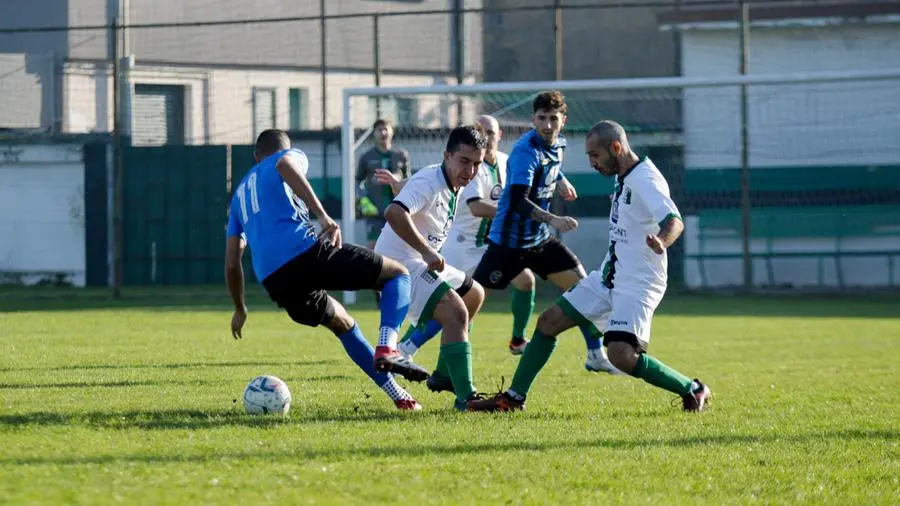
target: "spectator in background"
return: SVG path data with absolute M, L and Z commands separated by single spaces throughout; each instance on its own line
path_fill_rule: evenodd
M 375 176 L 377 169 L 383 169 L 387 170 L 403 179 L 407 178 L 411 175 L 409 154 L 406 150 L 394 148 L 392 144 L 394 133 L 393 124 L 388 120 L 380 118 L 375 121 L 372 127 L 375 145 L 360 156 L 357 167 L 356 179 L 358 190 L 359 213 L 367 220 L 367 246 L 372 249 L 385 223 L 383 213 L 393 199 L 393 193 L 390 186 L 378 182 Z

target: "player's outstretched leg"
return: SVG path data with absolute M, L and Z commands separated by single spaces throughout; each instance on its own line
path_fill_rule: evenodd
M 492 398 L 470 401 L 467 406 L 470 411 L 511 411 L 524 409 L 527 395 L 541 369 L 545 366 L 557 345 L 557 336 L 564 331 L 575 326 L 575 322 L 568 318 L 558 305 L 553 305 L 542 313 L 538 319 L 534 335 L 526 347 L 515 372 L 511 386 L 507 391 L 498 394 Z
M 341 304 L 329 296 L 331 306 L 335 312 L 328 322 L 324 323 L 339 339 L 350 357 L 394 402 L 396 407 L 403 410 L 420 410 L 421 406 L 407 391 L 400 386 L 390 374 L 377 371 L 374 366 L 374 351 L 357 324 Z
M 437 368 L 433 375 L 445 382 L 448 377 L 453 390 L 456 395 L 455 407 L 459 410 L 466 410 L 469 401 L 479 398 L 473 383 L 471 359 L 471 346 L 468 338 L 469 312 L 463 299 L 454 290 L 448 290 L 442 295 L 433 312 L 433 318 L 440 323 L 443 329 Z M 478 308 L 483 300 L 483 289 L 476 282 L 465 295 Z
M 710 389 L 697 379 L 691 379 L 668 366 L 654 357 L 642 351 L 634 334 L 620 331 L 613 331 L 607 333 L 605 338 L 609 352 L 609 357 L 613 364 L 621 370 L 652 385 L 676 394 L 682 398 L 684 411 L 701 411 L 705 408 L 711 394 Z
M 397 262 L 387 257 L 382 257 L 383 261 L 381 274 L 379 280 L 381 296 L 380 307 L 381 317 L 380 334 L 374 357 L 374 363 L 376 370 L 383 372 L 394 372 L 411 381 L 423 381 L 428 378 L 427 370 L 415 364 L 400 354 L 396 349 L 399 329 L 409 310 L 410 298 L 410 281 L 407 269 Z
M 528 343 L 525 334 L 528 322 L 532 316 L 535 305 L 535 279 L 533 273 L 526 268 L 512 280 L 511 312 L 513 316 L 512 336 L 508 346 L 511 354 L 516 355 L 521 355 Z
M 439 353 L 438 361 L 435 370 L 426 382 L 427 387 L 434 392 L 439 392 L 444 391 L 456 394 L 446 354 Z M 483 303 L 485 296 L 484 290 L 479 283 L 473 281 L 471 288 L 466 292 L 461 297 L 468 316 L 467 335 L 471 335 L 474 319 L 477 315 Z M 431 321 L 440 325 L 435 319 Z M 442 338 L 442 345 L 446 342 Z
M 603 371 L 613 373 L 614 368 L 606 357 L 602 349 L 602 334 L 592 326 L 589 327 L 580 325 L 580 329 L 584 339 L 587 351 L 587 357 L 585 363 L 585 368 L 589 371 L 596 372 Z M 565 291 L 570 289 L 582 279 L 587 277 L 583 267 L 580 264 L 575 268 L 556 273 L 551 274 L 547 277 L 561 289 Z
M 411 359 L 423 345 L 429 341 L 440 332 L 442 328 L 440 323 L 433 319 L 410 330 L 404 338 L 398 345 L 398 351 L 407 358 Z M 484 289 L 478 283 L 473 280 L 472 286 L 461 296 L 468 312 L 469 318 L 469 325 L 467 330 L 471 334 L 474 322 L 474 318 L 480 310 L 485 297 Z

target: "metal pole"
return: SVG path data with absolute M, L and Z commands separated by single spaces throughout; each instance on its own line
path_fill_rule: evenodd
M 112 39 L 111 50 L 112 48 L 113 112 L 113 168 L 114 174 L 113 197 L 113 297 L 117 299 L 121 297 L 121 290 L 123 282 L 123 261 L 122 257 L 123 247 L 123 204 L 122 200 L 123 184 L 123 168 L 124 162 L 121 125 L 120 66 L 119 32 L 116 17 L 111 20 Z
M 341 216 L 342 236 L 344 243 L 355 243 L 355 199 L 356 195 L 355 180 L 352 175 L 355 169 L 353 157 L 354 141 L 354 130 L 352 120 L 352 96 L 344 90 L 342 94 L 341 166 L 342 182 Z M 343 301 L 347 306 L 356 303 L 356 293 L 348 291 L 343 294 Z
M 382 73 L 381 65 L 380 44 L 379 14 L 375 14 L 373 17 L 373 61 L 375 86 L 380 88 Z M 376 118 L 381 118 L 381 97 L 377 96 L 375 98 Z
M 751 291 L 753 283 L 753 264 L 750 249 L 751 227 L 751 210 L 749 164 L 748 90 L 746 84 L 742 84 L 740 88 L 741 92 L 741 209 L 742 235 L 743 273 L 743 283 L 745 291 Z M 749 36 L 750 21 L 749 16 L 749 4 L 741 0 L 740 5 L 740 67 L 739 71 L 741 75 L 746 75 L 748 70 Z
M 563 17 L 562 0 L 555 0 L 554 4 L 555 16 L 554 26 L 555 44 L 555 80 L 560 81 L 563 79 Z
M 327 128 L 327 96 L 328 92 L 327 85 L 327 55 L 326 51 L 327 47 L 326 18 L 326 0 L 320 0 L 320 32 L 321 36 L 320 45 L 321 51 L 320 55 L 321 67 L 321 130 L 324 132 Z M 323 163 L 323 199 L 327 200 L 328 191 L 329 191 L 327 163 Z M 322 146 L 324 156 L 327 152 L 327 144 L 323 137 Z
M 454 67 L 456 74 L 457 85 L 463 85 L 465 78 L 465 41 L 464 4 L 464 0 L 453 0 L 453 4 L 454 36 L 453 40 L 454 44 Z M 457 112 L 456 125 L 462 124 L 463 118 L 463 102 L 461 97 L 457 96 L 456 103 Z

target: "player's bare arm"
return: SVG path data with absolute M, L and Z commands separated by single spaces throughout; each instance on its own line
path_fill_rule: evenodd
M 443 257 L 433 250 L 428 244 L 426 240 L 418 231 L 414 225 L 408 211 L 402 206 L 395 202 L 389 205 L 385 212 L 385 218 L 391 227 L 398 236 L 412 248 L 422 255 L 424 261 L 428 264 L 428 268 L 439 272 L 444 270 L 444 261 Z
M 497 205 L 483 199 L 476 199 L 467 203 L 469 209 L 472 215 L 476 217 L 489 219 L 493 219 L 497 212 Z
M 566 202 L 571 202 L 577 199 L 577 193 L 573 185 L 563 176 L 557 183 L 557 192 Z
M 568 217 L 561 217 L 542 209 L 529 199 L 526 194 L 528 190 L 528 186 L 524 185 L 513 185 L 510 187 L 511 197 L 510 205 L 520 213 L 528 216 L 535 221 L 548 224 L 562 232 L 567 232 L 578 227 L 578 222 L 574 218 Z
M 246 243 L 240 235 L 227 238 L 226 247 L 225 275 L 227 287 L 235 308 L 231 324 L 232 334 L 235 339 L 240 339 L 242 336 L 241 331 L 247 317 L 247 309 L 245 299 L 244 275 L 241 261 Z
M 670 216 L 664 221 L 658 234 L 647 236 L 647 243 L 650 248 L 654 250 L 657 254 L 661 254 L 675 242 L 680 236 L 684 230 L 684 226 L 681 218 L 674 216 Z
M 340 229 L 336 222 L 327 214 L 297 162 L 289 156 L 284 156 L 276 163 L 276 168 L 281 176 L 291 189 L 306 205 L 309 210 L 317 216 L 321 228 L 319 239 L 340 249 L 342 243 Z
M 394 196 L 400 193 L 406 182 L 406 180 L 387 170 L 383 169 L 376 169 L 375 176 L 376 180 L 381 184 L 385 184 L 390 186 Z

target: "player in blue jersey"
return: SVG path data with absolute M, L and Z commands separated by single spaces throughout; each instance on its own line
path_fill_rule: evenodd
M 511 150 L 507 164 L 507 184 L 502 193 L 490 229 L 487 249 L 472 277 L 486 289 L 503 289 L 526 268 L 543 278 L 548 279 L 565 291 L 587 276 L 585 271 L 575 254 L 551 233 L 550 226 L 563 233 L 574 229 L 579 225 L 574 218 L 554 215 L 550 210 L 550 203 L 557 189 L 565 200 L 574 200 L 578 195 L 560 170 L 567 141 L 559 135 L 566 121 L 567 105 L 562 94 L 556 90 L 539 93 L 533 101 L 533 129 L 521 137 Z M 580 327 L 588 349 L 585 366 L 589 371 L 619 374 L 618 370 L 610 363 L 602 347 L 600 331 L 592 325 L 586 324 Z M 527 344 L 523 337 L 509 342 L 510 351 L 521 353 Z
M 428 378 L 427 371 L 403 357 L 396 351 L 397 331 L 407 314 L 410 302 L 410 282 L 408 272 L 400 263 L 358 246 L 342 243 L 339 226 L 326 213 L 307 180 L 308 159 L 302 151 L 291 149 L 290 139 L 285 132 L 273 129 L 262 132 L 257 139 L 255 150 L 256 164 L 237 186 L 231 203 L 226 246 L 226 274 L 227 286 L 235 307 L 231 325 L 233 337 L 240 340 L 247 315 L 241 259 L 246 245 L 250 246 L 254 272 L 271 299 L 297 323 L 313 327 L 323 325 L 336 335 L 353 361 L 389 395 L 399 409 L 417 410 L 422 408 L 412 396 L 396 383 L 390 372 L 399 374 L 412 381 L 422 381 Z M 380 338 L 375 351 L 365 339 L 358 325 L 341 304 L 327 294 L 327 290 L 354 290 L 378 289 L 382 292 Z M 320 230 L 317 234 L 309 217 L 309 210 L 317 217 Z

